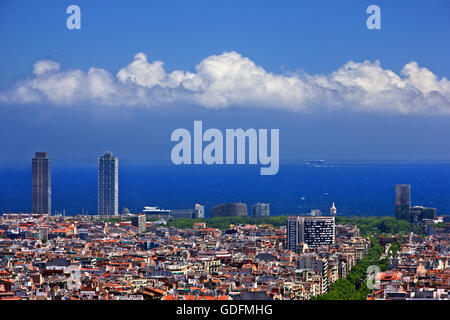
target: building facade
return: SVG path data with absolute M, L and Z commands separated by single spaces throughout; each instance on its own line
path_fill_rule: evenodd
M 118 160 L 111 152 L 106 151 L 103 156 L 98 159 L 98 214 L 101 215 L 111 216 L 112 215 L 118 215 Z
M 191 218 L 195 219 L 204 218 L 204 206 L 203 206 L 199 204 L 195 204 L 194 209 L 171 209 L 170 212 L 170 217 L 173 218 Z
M 170 217 L 173 218 L 177 219 L 178 218 L 186 218 L 190 219 L 195 218 L 195 210 L 193 209 L 173 209 L 171 210 L 170 211 Z
M 51 214 L 51 163 L 47 152 L 36 152 L 35 156 L 32 160 L 32 212 L 35 213 Z
M 436 219 L 437 215 L 436 208 L 432 208 L 420 206 L 413 206 L 410 210 L 410 222 L 415 224 L 421 222 L 425 219 Z
M 132 226 L 138 228 L 138 232 L 141 233 L 145 233 L 146 231 L 146 215 L 142 214 L 141 215 L 137 215 L 132 217 Z
M 328 259 L 311 254 L 303 254 L 299 256 L 298 264 L 298 268 L 304 270 L 308 270 L 317 271 L 321 276 L 323 280 L 322 285 L 322 292 L 324 293 L 328 291 Z
M 308 245 L 308 247 L 312 247 L 312 248 L 325 245 L 331 245 L 335 243 L 335 217 L 322 216 L 318 217 L 298 217 L 299 241 Z

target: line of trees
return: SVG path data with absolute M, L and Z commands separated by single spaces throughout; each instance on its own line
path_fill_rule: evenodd
M 259 218 L 249 217 L 218 217 L 210 219 L 194 219 L 184 218 L 170 219 L 167 224 L 168 227 L 172 226 L 176 227 L 180 229 L 188 228 L 192 228 L 195 223 L 202 222 L 206 223 L 207 227 L 219 229 L 223 231 L 229 229 L 230 225 L 244 225 L 248 224 L 253 225 L 271 225 L 275 227 L 278 227 L 286 224 L 286 216 L 272 216 L 268 217 L 263 217 Z
M 376 236 L 382 234 L 390 234 L 407 235 L 412 231 L 417 234 L 421 233 L 420 227 L 414 225 L 404 220 L 399 220 L 392 217 L 343 217 L 339 216 L 335 218 L 337 224 L 352 224 L 357 226 L 360 230 L 361 236 L 365 237 L 370 236 Z M 228 229 L 230 224 L 238 225 L 241 224 L 248 224 L 257 225 L 268 224 L 277 227 L 282 226 L 286 224 L 286 216 L 274 216 L 257 218 L 251 217 L 218 217 L 210 219 L 192 219 L 186 218 L 170 219 L 168 222 L 168 226 L 174 226 L 178 228 L 192 228 L 195 222 L 205 222 L 208 227 L 216 228 L 222 230 Z
M 359 227 L 361 236 L 365 237 L 370 236 L 375 236 L 380 234 L 399 235 L 406 235 L 412 232 L 417 234 L 421 234 L 421 230 L 419 226 L 414 225 L 405 220 L 399 220 L 393 217 L 372 217 L 342 217 L 338 216 L 336 219 L 336 224 L 353 224 Z
M 411 231 L 417 234 L 421 234 L 421 230 L 419 226 L 414 225 L 404 220 L 399 220 L 392 217 L 381 216 L 381 217 L 372 216 L 368 217 L 350 217 L 336 216 L 336 224 L 352 224 L 359 227 L 361 236 L 365 237 L 370 236 L 376 236 L 382 234 L 387 234 L 408 235 Z M 186 228 L 192 228 L 194 223 L 201 222 L 206 223 L 208 227 L 224 230 L 228 229 L 230 224 L 238 225 L 243 224 L 261 225 L 266 224 L 276 227 L 282 226 L 286 224 L 286 216 L 274 216 L 257 218 L 251 217 L 218 217 L 210 219 L 195 219 L 185 218 L 169 219 L 167 226 L 173 226 L 181 229 Z M 103 220 L 115 223 L 124 219 L 121 217 L 110 217 Z M 148 221 L 160 219 L 155 217 L 147 217 Z M 131 218 L 125 219 L 130 220 Z

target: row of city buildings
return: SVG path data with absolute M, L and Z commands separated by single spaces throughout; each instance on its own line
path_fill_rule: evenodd
M 0 216 L 0 299 L 102 299 L 127 300 L 131 299 L 194 300 L 258 300 L 262 299 L 303 300 L 328 292 L 330 285 L 338 279 L 345 278 L 358 261 L 367 255 L 371 240 L 360 236 L 358 227 L 350 224 L 336 224 L 334 216 L 288 216 L 286 226 L 276 227 L 269 225 L 231 225 L 225 231 L 207 227 L 205 223 L 195 223 L 192 228 L 167 227 L 164 219 L 148 221 L 146 215 L 134 215 L 131 220 L 121 215 L 116 223 L 99 216 L 58 217 L 41 214 L 9 214 Z M 437 218 L 434 233 L 423 237 L 412 233 L 408 236 L 382 235 L 378 241 L 386 248 L 382 258 L 388 258 L 389 264 L 388 271 L 376 274 L 375 287 L 367 299 L 448 299 L 450 286 L 449 247 L 450 224 L 440 225 Z M 390 249 L 394 243 L 401 243 L 401 249 L 394 255 Z
M 258 218 L 266 217 L 270 216 L 270 203 L 258 203 L 253 205 L 249 216 L 247 206 L 247 204 L 240 202 L 236 203 L 229 203 L 216 205 L 211 210 L 210 218 L 221 217 L 246 217 L 248 216 Z M 146 206 L 142 211 L 143 214 L 150 216 L 165 218 L 205 218 L 205 207 L 199 204 L 195 204 L 194 209 L 162 209 L 158 207 L 150 206 Z
M 119 188 L 118 173 L 118 158 L 114 156 L 111 152 L 106 151 L 103 156 L 98 158 L 98 205 L 97 214 L 107 216 L 115 216 L 119 215 L 119 209 L 118 192 Z M 48 156 L 47 152 L 36 152 L 35 156 L 32 160 L 32 212 L 37 213 L 52 214 L 51 187 L 51 161 Z M 431 208 L 420 206 L 411 206 L 411 196 L 410 194 L 411 186 L 406 184 L 400 184 L 395 187 L 396 196 L 395 207 L 395 216 L 399 219 L 403 219 L 415 224 L 423 222 L 424 219 L 435 219 L 437 216 L 435 208 Z M 154 215 L 162 215 L 175 217 L 196 218 L 205 218 L 204 206 L 196 204 L 194 209 L 176 210 L 161 209 L 157 207 L 144 207 L 143 213 Z M 248 216 L 246 203 L 237 202 L 217 205 L 211 209 L 211 217 L 228 216 Z M 267 203 L 258 203 L 252 206 L 251 216 L 258 217 L 270 216 L 270 205 Z M 336 209 L 333 202 L 334 211 Z M 125 208 L 124 212 L 128 212 Z
M 333 225 L 332 237 L 323 242 L 309 239 L 311 232 L 305 219 L 303 244 L 291 249 L 288 243 L 291 239 L 287 233 L 290 224 L 276 228 L 270 225 L 232 225 L 226 230 L 208 228 L 205 223 L 196 223 L 193 228 L 180 229 L 167 227 L 164 220 L 148 221 L 144 215 L 137 215 L 130 221 L 123 218 L 113 223 L 98 216 L 57 217 L 40 214 L 3 214 L 0 218 L 0 299 L 114 299 L 213 300 L 306 299 L 327 292 L 329 285 L 338 279 L 345 277 L 358 260 L 365 256 L 370 246 L 369 239 L 360 237 L 358 228 L 352 225 Z

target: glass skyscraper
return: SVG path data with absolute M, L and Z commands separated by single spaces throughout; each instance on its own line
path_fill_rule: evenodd
M 47 152 L 35 152 L 35 158 L 32 159 L 32 212 L 35 213 L 51 214 L 51 177 L 50 160 L 48 156 Z
M 114 215 L 118 215 L 118 160 L 110 151 L 106 151 L 103 156 L 98 159 L 98 214 L 108 216 Z

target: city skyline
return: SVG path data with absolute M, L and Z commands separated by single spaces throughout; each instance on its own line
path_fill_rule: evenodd
M 182 209 L 191 207 L 194 203 L 199 202 L 205 204 L 209 210 L 216 204 L 227 202 L 227 199 L 215 199 L 215 197 L 209 197 L 208 194 L 197 194 L 193 193 L 192 198 L 183 204 L 178 203 L 171 201 L 171 197 L 166 198 L 156 197 L 156 201 L 150 199 L 145 201 L 145 197 L 139 197 L 130 201 L 129 195 L 134 189 L 134 187 L 126 182 L 126 188 L 121 193 L 125 194 L 125 201 L 120 204 L 122 205 L 117 205 L 117 211 L 121 211 L 123 207 L 128 207 L 134 212 L 139 212 L 145 206 L 154 205 L 176 209 Z M 320 209 L 324 212 L 328 212 L 332 202 L 334 201 L 338 203 L 340 209 L 338 210 L 340 214 L 352 214 L 353 209 L 346 207 L 356 199 L 349 200 L 349 199 L 343 200 L 341 196 L 337 196 L 333 193 L 331 193 L 327 201 L 323 203 L 324 199 L 317 202 L 317 195 L 311 194 L 307 197 L 311 199 L 310 197 L 316 198 L 315 203 L 309 200 L 305 202 L 310 204 L 305 207 L 304 199 L 300 201 L 302 205 L 293 210 L 289 209 L 288 210 L 284 209 L 280 210 L 277 205 L 277 201 L 273 200 L 273 196 L 263 196 L 259 195 L 256 199 L 251 199 L 246 196 L 233 198 L 236 200 L 242 199 L 250 208 L 259 202 L 269 200 L 271 206 L 275 203 L 275 215 L 306 213 L 306 210 Z M 58 198 L 54 212 L 66 212 L 71 215 L 90 211 L 91 214 L 99 212 L 97 207 L 94 211 L 91 207 L 91 200 L 84 202 L 86 199 L 81 202 L 77 200 L 77 203 L 69 203 L 62 208 Z M 429 209 L 429 207 L 437 207 L 431 202 L 425 202 L 419 199 L 424 196 L 423 190 L 423 187 L 418 189 L 413 189 L 417 200 L 412 203 L 414 203 L 415 213 L 411 214 L 411 218 L 404 218 L 411 222 L 424 214 L 429 215 L 423 212 Z M 68 181 L 69 185 L 61 188 L 60 178 L 57 181 L 57 188 L 54 192 L 61 197 L 61 192 L 66 193 L 63 197 L 69 197 L 68 193 L 64 191 L 71 183 L 69 183 L 71 179 L 68 175 Z M 396 210 L 382 211 L 380 213 L 385 214 L 393 214 L 398 211 L 399 206 L 398 203 L 399 200 L 397 198 Z M 17 211 L 14 209 L 4 209 L 8 206 L 7 201 L 3 201 L 3 212 L 10 212 Z M 68 168 L 64 169 L 57 175 L 62 178 L 61 174 L 65 175 L 67 173 L 71 174 L 71 169 Z M 438 213 L 444 213 L 449 211 L 447 210 L 443 210 L 441 205 L 437 203 Z M 91 177 L 87 177 L 79 182 L 85 184 L 89 181 L 93 182 Z M 32 208 L 27 210 L 22 207 L 22 208 L 15 207 L 21 212 L 33 212 Z M 127 174 L 126 181 L 130 181 L 130 177 L 133 181 L 133 177 Z M 413 207 L 409 200 L 410 205 L 408 206 L 412 211 Z M 133 203 L 141 203 L 137 208 Z M 362 208 L 369 205 L 369 201 L 367 204 L 363 204 Z M 249 210 L 249 214 L 253 214 L 253 209 Z M 169 182 L 168 186 L 176 187 Z M 16 188 L 22 188 L 22 185 L 17 185 Z M 391 198 L 390 192 L 386 200 Z M 328 170 L 325 165 L 322 170 Z M 237 196 L 239 192 L 232 192 Z M 304 166 L 305 170 L 309 167 L 308 166 Z M 140 170 L 147 170 L 149 169 L 143 168 Z M 370 187 L 368 192 L 372 192 Z M 380 214 L 378 213 L 371 213 L 376 215 Z M 95 185 L 99 184 L 96 180 Z M 292 197 L 290 201 L 295 200 Z M 70 189 L 75 187 L 74 184 Z M 87 188 L 91 190 L 91 186 Z M 302 192 L 300 188 L 298 192 Z M 97 189 L 95 193 L 99 193 Z M 232 196 L 229 200 L 233 200 Z M 428 196 L 435 196 L 431 194 Z M 432 181 L 429 182 L 433 185 Z M 295 198 L 299 197 L 300 196 L 295 196 Z M 210 183 L 213 183 L 213 179 Z M 395 183 L 394 179 L 393 183 Z M 79 208 L 81 209 L 74 209 Z
M 282 318 L 280 311 L 288 311 L 291 317 L 307 306 L 323 317 L 326 309 L 335 317 L 337 308 L 318 300 L 398 301 L 450 300 L 450 41 L 450 0 L 391 1 L 273 0 L 118 1 L 100 0 L 1 0 L 0 5 L 0 193 L 0 305 L 5 301 L 141 301 L 144 311 L 160 309 L 168 316 Z M 98 308 L 101 317 L 115 308 Z M 406 317 L 405 311 L 418 308 L 396 308 Z

